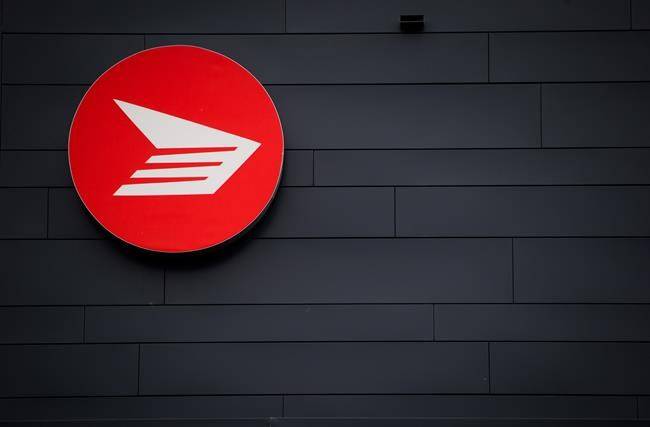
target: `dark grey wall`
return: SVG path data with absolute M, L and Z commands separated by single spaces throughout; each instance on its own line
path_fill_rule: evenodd
M 638 0 L 226 0 L 106 0 L 4 0 L 2 7 L 2 103 L 0 179 L 0 420 L 77 420 L 77 424 L 121 425 L 157 419 L 149 425 L 187 425 L 187 418 L 200 425 L 527 426 L 614 426 L 646 423 L 650 415 L 650 103 L 650 1 Z M 279 109 L 286 136 L 287 158 L 283 185 L 268 215 L 247 237 L 223 249 L 181 258 L 146 255 L 116 242 L 89 219 L 72 188 L 67 166 L 67 133 L 73 112 L 88 84 L 115 61 L 144 48 L 175 43 L 197 44 L 225 53 L 249 68 L 267 87 Z M 399 13 L 425 13 L 425 34 L 399 34 Z

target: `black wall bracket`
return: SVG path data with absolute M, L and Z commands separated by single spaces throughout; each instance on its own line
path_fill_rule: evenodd
M 424 24 L 425 20 L 424 15 L 400 15 L 400 28 L 401 32 L 410 33 L 421 32 L 424 28 Z

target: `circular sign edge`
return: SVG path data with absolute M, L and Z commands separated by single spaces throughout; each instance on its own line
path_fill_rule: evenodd
M 281 119 L 274 101 L 264 86 L 254 74 L 238 62 L 226 55 L 204 47 L 187 44 L 173 44 L 147 48 L 131 54 L 121 59 L 100 74 L 87 89 L 78 104 L 73 115 L 68 132 L 67 151 L 68 165 L 74 189 L 85 209 L 103 229 L 118 240 L 138 249 L 144 251 L 162 254 L 185 254 L 206 251 L 230 243 L 249 232 L 267 212 L 277 193 L 284 171 L 284 159 L 285 155 L 284 132 Z M 234 63 L 257 82 L 264 91 L 270 101 L 279 124 L 281 143 L 281 156 L 278 176 L 273 191 L 265 205 L 255 217 L 243 228 L 238 232 L 210 245 L 188 250 L 166 250 L 154 249 L 130 242 L 116 234 L 103 224 L 88 207 L 76 184 L 70 157 L 70 146 L 72 130 L 79 109 L 88 94 L 102 77 L 123 62 L 144 52 L 174 47 L 183 47 L 203 50 L 220 56 Z

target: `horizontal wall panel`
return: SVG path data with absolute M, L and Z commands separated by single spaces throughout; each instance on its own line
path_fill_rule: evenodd
M 4 186 L 19 187 L 45 187 L 72 186 L 72 181 L 70 176 L 67 152 L 63 151 L 2 151 L 0 154 L 0 185 Z
M 360 85 L 299 86 L 272 86 L 268 88 L 282 118 L 287 146 L 291 148 L 343 149 L 356 148 L 466 148 L 517 147 L 539 147 L 539 87 L 535 85 Z
M 169 418 L 181 419 L 204 418 L 249 418 L 282 416 L 282 396 L 183 396 L 175 397 L 161 396 L 159 397 L 89 397 L 0 399 L 0 421 L 19 420 L 82 420 L 131 419 L 135 420 L 154 419 L 158 421 Z
M 420 427 L 424 426 L 437 427 L 522 427 L 526 426 L 535 427 L 543 426 L 564 427 L 604 427 L 643 426 L 647 424 L 642 420 L 633 420 L 609 419 L 605 420 L 593 419 L 576 420 L 572 419 L 490 419 L 480 420 L 472 418 L 456 418 L 452 420 L 441 418 L 397 418 L 391 417 L 379 419 L 349 418 L 332 419 L 328 418 L 291 418 L 273 417 L 271 423 L 260 416 L 252 419 L 241 417 L 231 419 L 222 417 L 212 418 L 169 417 L 160 419 L 119 419 L 108 420 L 104 419 L 62 420 L 47 421 L 47 425 L 58 426 L 67 426 L 136 427 L 144 425 L 151 426 L 186 427 L 184 426 L 237 427 L 300 426 L 310 427 L 315 426 L 345 426 L 400 427 L 404 426 Z M 4 421 L 3 426 L 42 426 L 42 421 L 22 421 Z M 58 400 L 76 400 L 76 398 L 58 398 Z M 20 400 L 29 400 L 22 397 Z
M 311 32 L 400 32 L 399 19 L 401 14 L 423 14 L 425 18 L 424 32 L 449 31 L 518 31 L 608 29 L 629 29 L 629 4 L 623 1 L 611 0 L 583 0 L 567 2 L 562 0 L 493 0 L 488 3 L 480 0 L 346 0 L 337 0 L 325 2 L 298 0 L 287 0 L 287 31 L 300 33 Z
M 269 427 L 269 422 L 263 418 L 253 419 L 188 419 L 183 418 L 179 419 L 143 420 L 57 420 L 46 422 L 48 426 L 61 427 L 139 427 L 143 426 L 186 427 Z M 42 421 L 17 421 L 13 422 L 2 423 L 4 427 L 38 427 L 43 425 Z M 276 420 L 273 425 L 277 425 Z
M 57 241 L 31 240 L 33 241 L 0 241 L 0 275 L 3 279 L 3 285 L 0 289 L 0 305 L 62 305 L 85 304 L 148 304 L 163 302 L 163 276 L 162 269 L 156 267 L 147 257 L 138 256 L 129 249 L 115 242 L 97 241 L 77 241 L 73 240 Z
M 418 83 L 441 82 L 487 82 L 487 34 L 389 35 L 385 34 L 357 35 L 340 35 L 239 35 L 235 36 L 213 35 L 153 35 L 146 38 L 147 47 L 175 44 L 188 44 L 201 46 L 221 53 L 235 60 L 252 72 L 263 83 L 270 84 L 293 83 Z
M 245 306 L 234 306 L 112 307 L 89 307 L 86 311 L 85 337 L 87 342 L 157 342 L 225 341 L 229 342 L 264 341 L 352 341 L 433 340 L 433 310 L 431 305 L 327 305 L 305 306 L 301 305 Z
M 269 427 L 269 422 L 261 417 L 256 419 L 173 419 L 151 420 L 83 420 L 47 421 L 47 426 L 60 427 L 139 427 L 143 426 L 184 427 Z M 43 422 L 30 422 L 16 421 L 14 422 L 3 423 L 5 427 L 33 427 L 42 426 Z M 278 425 L 275 420 L 273 426 Z
M 138 389 L 138 345 L 31 345 L 29 346 L 0 346 L 0 365 L 4 367 L 0 372 L 0 396 L 45 396 L 104 395 L 117 395 L 136 394 Z
M 5 344 L 34 343 L 67 343 L 83 341 L 84 319 L 84 312 L 83 307 L 2 307 L 0 311 L 0 343 Z
M 650 356 L 650 344 L 640 343 L 490 343 L 490 352 L 491 392 L 496 393 L 557 394 L 647 394 L 650 390 L 650 372 L 647 368 L 647 361 Z
M 586 83 L 584 84 L 546 84 L 542 86 L 543 147 L 633 147 L 650 146 L 650 122 L 648 122 L 646 113 L 650 108 L 650 83 Z
M 514 239 L 514 289 L 516 302 L 561 302 L 610 303 L 623 302 L 634 303 L 650 302 L 650 262 L 650 239 Z
M 465 187 L 461 188 L 397 188 L 396 200 L 397 235 L 402 237 L 437 236 L 445 237 L 516 236 L 650 236 L 650 187 Z M 622 218 L 621 212 L 627 213 Z
M 301 150 L 297 151 L 293 150 L 285 150 L 282 174 L 281 186 L 311 186 L 313 183 L 313 152 L 310 150 Z
M 650 79 L 650 32 L 562 32 L 558 33 L 510 33 L 492 34 L 490 40 L 490 79 L 495 82 L 546 81 L 633 81 Z
M 634 397 L 568 396 L 461 396 L 390 395 L 380 396 L 347 395 L 340 396 L 323 395 L 319 396 L 285 396 L 285 416 L 290 417 L 424 417 L 451 418 L 554 418 L 578 419 L 589 418 L 615 418 L 619 419 L 636 417 L 636 403 Z
M 263 237 L 385 237 L 394 235 L 394 205 L 392 188 L 282 188 L 278 193 L 266 216 L 262 219 L 256 232 Z
M 326 418 L 281 418 L 273 422 L 273 427 L 424 427 L 541 427 L 639 427 L 644 425 L 644 421 L 634 420 L 577 420 L 557 419 L 549 420 L 531 419 L 503 420 L 499 419 L 493 420 L 489 419 L 483 420 L 461 418 L 449 419 L 423 418 L 389 418 L 379 419 L 347 418 L 334 420 Z
M 650 149 L 615 150 L 611 149 L 565 149 L 559 150 L 547 149 L 517 150 L 338 150 L 317 151 L 315 155 L 316 185 L 523 185 L 650 184 Z
M 207 259 L 203 261 L 171 263 L 166 273 L 166 302 L 175 304 L 208 303 L 351 303 L 506 302 L 511 302 L 511 239 L 435 239 L 353 239 L 295 240 L 283 239 L 249 241 L 232 248 L 231 256 Z
M 4 7 L 3 26 L 5 31 L 13 32 L 100 33 L 141 33 L 148 32 L 233 33 L 251 32 L 256 33 L 284 31 L 284 2 L 280 0 L 221 0 L 217 2 L 208 0 L 187 0 L 181 3 L 171 0 L 142 1 L 114 0 L 107 2 L 94 2 L 90 4 L 83 0 L 68 0 L 53 2 L 42 0 L 14 1 L 7 0 Z
M 343 418 L 339 419 L 319 418 L 281 418 L 263 419 L 189 419 L 176 419 L 156 420 L 151 422 L 138 420 L 119 420 L 115 421 L 99 420 L 67 421 L 48 421 L 48 425 L 54 426 L 77 427 L 138 427 L 144 424 L 168 427 L 270 427 L 424 427 L 538 427 L 542 426 L 555 427 L 636 427 L 646 426 L 645 422 L 641 420 L 569 420 L 563 419 L 543 420 L 535 419 L 503 420 L 483 420 L 460 418 L 451 420 L 436 418 L 393 418 L 375 419 Z M 41 427 L 41 422 L 18 422 L 4 423 L 8 427 Z
M 470 341 L 650 341 L 650 306 L 642 305 L 577 305 L 563 304 L 559 305 L 545 304 L 540 305 L 524 304 L 483 305 L 479 304 L 465 305 L 436 305 L 435 310 L 435 340 Z
M 650 5 L 647 1 L 643 0 L 631 0 L 631 9 L 632 29 L 650 29 Z
M 42 238 L 46 237 L 47 229 L 47 189 L 26 189 L 2 188 L 0 191 L 0 204 L 2 207 L 0 210 L 0 238 Z
M 21 84 L 45 84 L 49 83 L 86 84 L 91 83 L 113 64 L 143 48 L 144 40 L 142 35 L 70 35 L 4 34 L 3 38 L 2 83 Z
M 638 398 L 638 402 L 639 408 L 638 417 L 642 419 L 646 419 L 650 418 L 650 397 L 646 397 L 642 396 Z
M 228 394 L 373 393 L 471 393 L 486 392 L 488 387 L 487 356 L 487 344 L 481 343 L 282 343 L 250 344 L 144 344 L 141 351 L 140 392 L 144 394 Z
M 67 149 L 69 129 L 77 107 L 87 87 L 83 86 L 28 86 L 24 85 L 14 86 L 5 85 L 2 89 L 2 149 L 36 150 L 41 149 Z
M 51 238 L 72 238 L 76 239 L 93 238 L 104 238 L 110 236 L 86 209 L 74 188 L 55 188 L 49 190 L 49 213 L 48 236 Z

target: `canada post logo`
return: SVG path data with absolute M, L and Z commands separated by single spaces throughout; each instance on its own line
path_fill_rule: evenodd
M 267 208 L 278 186 L 283 160 L 283 137 L 280 121 L 272 101 L 265 89 L 249 72 L 231 59 L 206 49 L 190 46 L 168 46 L 143 51 L 121 61 L 104 73 L 90 88 L 80 103 L 72 123 L 69 139 L 69 162 L 75 187 L 86 208 L 101 225 L 117 237 L 140 248 L 163 252 L 188 252 L 215 246 L 238 235 L 254 224 Z
M 256 150 L 261 144 L 257 142 L 176 117 L 122 101 L 114 100 L 135 125 L 161 153 L 171 149 L 192 149 L 196 150 L 180 154 L 153 154 L 145 163 L 150 164 L 181 164 L 186 167 L 146 168 L 135 171 L 131 178 L 149 178 L 170 179 L 170 181 L 150 182 L 121 185 L 114 195 L 119 196 L 189 195 L 196 194 L 214 194 Z M 223 149 L 228 151 L 205 151 L 205 149 Z M 208 166 L 195 166 L 202 163 Z M 201 178 L 196 181 L 191 178 Z

